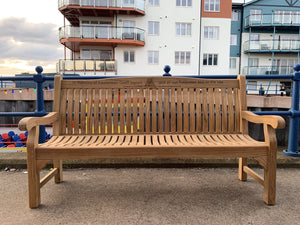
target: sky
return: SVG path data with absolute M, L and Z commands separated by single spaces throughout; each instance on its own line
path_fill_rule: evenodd
M 58 0 L 2 0 L 0 8 L 0 75 L 10 75 L 27 72 L 31 73 L 35 73 L 35 67 L 39 65 L 43 66 L 45 74 L 46 72 L 56 72 L 56 64 L 59 59 L 63 58 L 63 46 L 59 43 L 58 32 L 58 28 L 63 25 L 63 17 L 58 10 Z
M 59 43 L 58 32 L 59 27 L 63 25 L 63 16 L 58 10 L 58 0 L 1 0 L 0 11 L 0 75 L 12 75 L 20 73 L 35 73 L 35 67 L 41 65 L 44 69 L 44 73 L 56 72 L 56 64 L 58 60 L 63 58 L 63 46 Z M 233 0 L 233 2 L 245 2 L 242 0 Z

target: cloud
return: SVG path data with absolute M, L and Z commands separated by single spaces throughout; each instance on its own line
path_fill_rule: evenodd
M 14 65 L 16 69 L 27 68 L 31 68 L 33 64 L 45 66 L 50 68 L 54 68 L 56 63 L 63 54 L 63 49 L 58 40 L 58 30 L 57 25 L 49 23 L 42 23 L 40 24 L 28 22 L 25 18 L 21 18 L 10 17 L 0 20 L 0 65 L 1 63 L 0 74 L 8 70 L 4 68 L 6 64 L 8 68 L 14 69 Z

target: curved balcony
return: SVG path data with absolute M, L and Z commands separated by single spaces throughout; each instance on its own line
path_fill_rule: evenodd
M 144 30 L 138 28 L 132 27 L 123 27 L 101 26 L 82 26 L 80 27 L 67 26 L 59 28 L 59 34 L 60 42 L 68 48 L 73 51 L 79 51 L 79 45 L 126 45 L 143 46 L 145 45 L 144 36 Z
M 68 20 L 72 25 L 77 26 L 79 25 L 79 17 L 82 16 L 97 17 L 110 16 L 114 14 L 138 15 L 145 15 L 145 0 L 58 0 L 58 6 L 59 10 Z
M 248 75 L 261 75 L 278 74 L 291 74 L 294 72 L 293 67 L 293 66 L 256 66 L 249 66 L 251 67 L 245 66 L 247 67 L 243 67 L 243 74 Z
M 273 26 L 280 27 L 289 27 L 289 29 L 292 29 L 293 27 L 298 29 L 300 26 L 300 13 L 296 11 L 294 13 L 282 14 L 256 14 L 247 16 L 244 21 L 244 28 L 249 29 L 247 28 L 254 27 L 259 28 L 259 27 L 263 28 L 268 27 L 275 27 Z
M 261 40 L 257 41 L 246 41 L 244 44 L 244 52 L 247 53 L 268 53 L 272 52 L 285 53 L 298 53 L 300 50 L 300 41 L 298 40 Z
M 96 73 L 97 72 L 101 72 L 105 74 L 107 72 L 116 72 L 117 68 L 116 63 L 116 61 L 112 60 L 66 60 L 60 59 L 57 68 L 57 72 L 63 73 L 68 72 L 75 72 L 73 73 L 80 72 L 92 72 Z

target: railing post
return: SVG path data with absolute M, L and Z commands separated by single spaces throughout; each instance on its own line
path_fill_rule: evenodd
M 293 92 L 292 99 L 292 103 L 290 111 L 291 113 L 289 125 L 289 132 L 288 149 L 283 151 L 284 154 L 289 156 L 300 157 L 300 153 L 298 149 L 299 137 L 299 97 L 300 77 L 300 64 L 296 64 L 294 67 L 295 73 L 294 71 L 293 81 L 293 85 L 292 94 Z
M 43 69 L 41 66 L 37 66 L 36 69 L 37 75 L 35 75 L 33 76 L 33 80 L 37 83 L 36 88 L 37 86 L 37 109 L 35 112 L 36 116 L 41 117 L 47 114 L 44 108 L 44 104 L 43 89 L 43 83 L 45 80 L 43 75 L 42 74 Z M 39 133 L 39 143 L 44 143 L 46 139 L 46 137 L 45 126 L 40 126 Z
M 164 69 L 165 73 L 164 72 L 163 76 L 173 76 L 169 73 L 171 69 L 172 68 L 168 65 L 165 65 Z

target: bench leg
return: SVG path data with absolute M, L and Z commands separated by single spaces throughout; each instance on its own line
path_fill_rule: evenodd
M 269 205 L 273 205 L 275 204 L 276 192 L 276 179 L 277 159 L 277 144 L 275 130 L 268 125 L 264 125 L 265 137 L 266 143 L 270 143 L 269 148 L 269 153 L 268 153 L 266 165 L 264 169 L 264 194 L 263 199 L 264 197 L 264 202 Z
M 247 174 L 248 173 L 244 172 L 243 167 L 246 166 L 247 166 L 247 158 L 239 158 L 239 179 L 242 181 L 247 181 Z
M 276 195 L 276 166 L 277 168 L 276 156 L 270 156 L 269 158 L 268 156 L 268 161 L 267 166 L 264 170 L 264 202 L 269 205 L 274 205 L 276 200 L 275 201 Z
M 62 160 L 54 160 L 54 162 L 53 160 L 54 168 L 58 168 L 58 172 L 55 176 L 54 179 L 56 184 L 57 183 L 61 183 L 63 180 L 63 169 Z
M 32 208 L 37 208 L 41 202 L 40 191 L 40 172 L 38 169 L 37 164 L 37 160 L 35 159 L 33 154 L 30 154 L 28 151 L 27 161 L 28 181 L 29 202 L 29 207 Z

